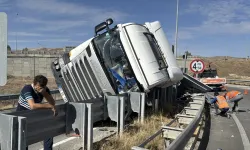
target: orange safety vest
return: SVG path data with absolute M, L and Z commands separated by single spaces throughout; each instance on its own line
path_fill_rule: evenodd
M 216 102 L 218 106 L 220 109 L 225 108 L 229 108 L 229 106 L 224 96 L 216 96 L 217 100 Z
M 235 97 L 239 94 L 241 93 L 238 91 L 231 91 L 227 93 L 226 94 L 226 98 L 227 96 L 230 100 L 231 99 Z

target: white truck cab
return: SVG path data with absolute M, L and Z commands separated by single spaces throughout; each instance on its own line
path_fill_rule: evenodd
M 112 95 L 131 92 L 148 92 L 155 87 L 168 87 L 178 82 L 183 78 L 183 74 L 177 63 L 160 23 L 158 21 L 144 24 L 144 25 L 133 23 L 119 24 L 110 29 L 109 26 L 113 23 L 113 19 L 108 19 L 95 27 L 95 36 L 86 41 L 69 52 L 69 54 L 65 54 L 52 64 L 52 70 L 59 86 L 59 90 L 61 87 L 61 92 L 71 101 L 80 101 L 98 97 L 102 97 L 104 93 L 108 93 Z M 107 29 L 102 34 L 97 34 L 105 29 Z

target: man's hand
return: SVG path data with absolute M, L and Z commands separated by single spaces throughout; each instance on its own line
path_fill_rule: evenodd
M 41 88 L 37 90 L 37 91 L 43 95 L 44 95 L 46 91 L 45 88 Z
M 55 106 L 54 107 L 53 105 L 52 110 L 54 114 L 54 118 L 55 117 L 59 114 L 58 113 Z

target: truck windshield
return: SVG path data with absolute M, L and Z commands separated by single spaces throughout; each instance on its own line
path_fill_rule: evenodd
M 212 78 L 215 78 L 217 75 L 217 71 L 215 70 L 203 70 L 205 71 L 197 76 L 200 78 L 210 78 L 208 77 Z
M 157 43 L 155 39 L 152 34 L 146 33 L 145 34 L 145 35 L 147 38 L 152 49 L 154 54 L 157 59 L 158 63 L 160 67 L 160 68 L 164 68 L 168 67 L 166 65 L 166 60 L 164 58 L 162 53 L 161 52 L 160 48 Z
M 99 55 L 101 61 L 104 65 L 107 72 L 108 71 L 109 75 L 112 80 L 113 84 L 118 93 L 121 93 L 131 91 L 137 91 L 138 87 L 134 76 L 132 70 L 128 66 L 129 63 L 126 57 L 119 35 L 119 31 L 117 31 L 117 27 L 113 29 L 100 35 L 93 40 L 96 50 Z

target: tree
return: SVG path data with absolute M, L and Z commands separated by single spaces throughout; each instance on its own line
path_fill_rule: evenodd
M 24 51 L 28 51 L 28 48 L 27 47 L 22 50 Z
M 187 50 L 187 56 L 192 56 L 191 52 L 188 52 Z
M 7 47 L 7 51 L 11 51 L 11 48 L 8 44 Z
M 183 59 L 187 59 L 188 56 L 192 56 L 191 52 L 186 51 L 184 55 L 182 57 Z M 185 56 L 186 56 L 186 57 L 185 58 Z

